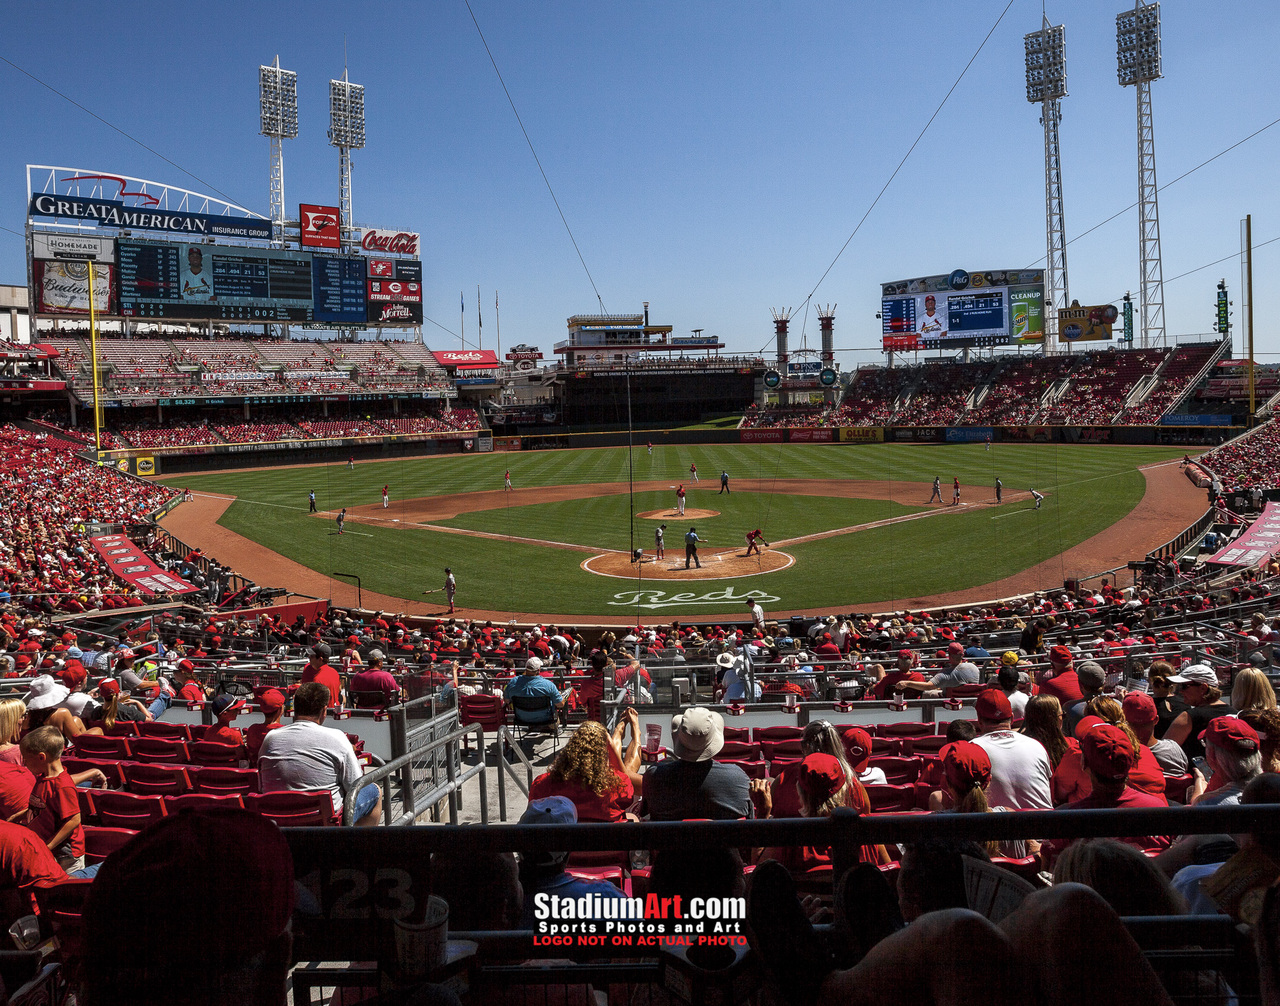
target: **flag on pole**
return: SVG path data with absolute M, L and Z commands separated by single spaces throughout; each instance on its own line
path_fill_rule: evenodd
M 483 327 L 483 323 L 480 296 L 480 289 L 477 285 L 477 303 L 478 325 L 480 334 L 482 338 Z

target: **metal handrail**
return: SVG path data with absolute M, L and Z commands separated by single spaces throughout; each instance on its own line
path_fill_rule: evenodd
M 506 774 L 510 772 L 513 782 L 527 800 L 534 779 L 534 768 L 531 762 L 513 739 L 508 727 L 504 724 L 499 727 L 495 738 L 494 749 L 498 772 L 499 822 L 507 822 Z M 525 769 L 526 779 L 522 782 L 515 767 L 504 758 L 507 751 L 512 751 Z
M 343 824 L 350 827 L 354 822 L 354 809 L 356 797 L 364 787 L 377 782 L 382 788 L 384 809 L 391 803 L 390 777 L 404 770 L 416 759 L 437 749 L 451 745 L 456 748 L 458 741 L 468 735 L 476 736 L 478 745 L 483 748 L 483 730 L 478 723 L 459 728 L 364 774 L 343 789 Z M 486 767 L 483 758 L 477 765 L 469 767 L 460 774 L 456 770 L 454 757 L 447 757 L 446 762 L 447 781 L 430 790 L 423 798 L 424 810 L 446 796 L 460 791 L 463 785 L 476 775 L 480 775 L 481 823 L 488 824 Z M 385 812 L 381 823 L 387 826 L 413 824 L 418 815 L 412 785 L 403 788 L 406 812 L 393 821 Z M 450 800 L 450 824 L 457 825 L 457 803 Z

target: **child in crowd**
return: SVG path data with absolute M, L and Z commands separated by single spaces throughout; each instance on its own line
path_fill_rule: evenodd
M 84 835 L 75 784 L 61 764 L 64 742 L 61 732 L 54 726 L 43 726 L 28 733 L 21 739 L 20 746 L 25 766 L 37 778 L 23 822 L 44 840 L 61 867 L 68 872 L 84 869 Z

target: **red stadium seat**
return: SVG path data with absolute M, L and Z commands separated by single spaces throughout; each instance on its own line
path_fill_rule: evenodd
M 1165 796 L 1170 803 L 1186 804 L 1188 792 L 1194 782 L 1194 777 L 1191 773 L 1180 776 L 1165 778 Z
M 194 771 L 194 787 L 196 792 L 214 795 L 244 795 L 259 791 L 259 777 L 257 769 L 246 769 L 218 766 L 203 766 Z
M 213 741 L 194 741 L 189 745 L 190 761 L 201 766 L 217 766 L 238 767 L 241 760 L 247 759 L 247 751 L 243 744 L 226 744 Z
M 219 795 L 195 792 L 182 795 L 163 797 L 167 815 L 176 814 L 185 809 L 243 808 L 242 798 L 236 794 Z
M 752 740 L 750 728 L 724 726 L 723 732 L 725 741 L 732 741 L 749 742 Z
M 92 791 L 88 789 L 77 788 L 76 793 L 81 816 L 82 825 L 97 822 L 97 812 L 93 803 L 92 796 Z
M 75 738 L 72 749 L 75 756 L 86 758 L 129 760 L 133 758 L 129 739 L 122 737 L 110 737 L 84 733 Z
M 750 779 L 764 779 L 769 778 L 769 763 L 765 761 L 752 761 L 736 759 L 715 759 L 723 763 L 735 765 L 742 769 Z
M 905 812 L 915 810 L 915 798 L 914 785 L 869 785 L 865 787 L 871 803 L 872 813 Z
M 1038 876 L 1043 866 L 1038 856 L 1031 855 L 1020 859 L 1014 859 L 1003 857 L 992 857 L 992 863 L 1021 877 L 1037 887 L 1042 887 L 1043 883 Z
M 103 861 L 106 857 L 129 841 L 137 832 L 129 829 L 86 826 L 84 830 L 86 866 Z
M 755 727 L 753 733 L 753 739 L 758 742 L 767 741 L 799 740 L 803 735 L 805 728 L 797 726 L 785 725 Z
M 945 746 L 950 743 L 944 735 L 933 735 L 935 736 L 908 737 L 901 739 L 902 751 L 903 756 L 922 755 L 935 755 Z
M 771 761 L 778 757 L 789 758 L 798 758 L 803 756 L 800 738 L 791 738 L 793 739 L 765 740 L 760 742 L 764 758 Z
M 57 937 L 60 958 L 64 961 L 83 956 L 82 931 L 82 915 L 83 905 L 92 883 L 92 879 L 69 879 L 47 887 L 35 887 L 31 889 L 40 912 L 41 930 L 45 935 Z
M 138 761 L 167 764 L 185 764 L 191 760 L 185 742 L 161 737 L 138 737 L 131 741 L 133 758 Z
M 877 725 L 877 736 L 902 738 L 926 736 L 934 733 L 934 723 L 911 721 L 909 722 L 897 722 Z
M 461 725 L 479 724 L 484 732 L 495 732 L 506 723 L 505 705 L 501 696 L 481 694 L 473 695 L 463 695 L 458 696 L 459 708 L 459 719 Z M 469 736 L 464 736 L 464 749 L 469 749 Z
M 249 794 L 243 797 L 245 808 L 272 819 L 279 827 L 294 826 L 318 826 L 335 824 L 332 799 L 328 790 L 309 791 L 279 791 L 260 794 Z
M 102 826 L 108 827 L 141 830 L 165 816 L 163 798 L 159 796 L 142 796 L 127 792 L 109 791 L 103 790 L 92 793 L 92 805 Z
M 888 785 L 901 785 L 914 784 L 919 777 L 922 765 L 922 759 L 918 757 L 893 757 L 873 756 L 869 762 L 869 766 L 883 769 Z
M 116 789 L 124 787 L 124 775 L 121 767 L 127 763 L 113 760 L 67 756 L 62 759 L 62 763 L 65 770 L 73 775 L 95 768 L 103 772 L 106 777 L 106 788 Z
M 103 735 L 111 737 L 136 737 L 140 735 L 139 724 L 133 721 L 119 720 L 110 727 L 104 727 L 103 731 Z
M 183 766 L 137 762 L 123 763 L 123 772 L 125 779 L 125 788 L 128 792 L 140 795 L 180 795 L 193 789 L 192 779 L 187 769 Z
M 722 761 L 731 761 L 742 760 L 749 761 L 760 760 L 762 753 L 760 745 L 752 743 L 737 741 L 725 741 L 723 747 L 715 756 L 715 760 Z
M 140 735 L 144 737 L 157 737 L 175 740 L 188 741 L 193 740 L 191 730 L 187 724 L 158 721 L 150 721 L 137 724 Z

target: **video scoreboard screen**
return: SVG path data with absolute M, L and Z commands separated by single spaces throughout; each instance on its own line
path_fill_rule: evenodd
M 420 260 L 335 256 L 293 250 L 240 247 L 218 244 L 120 240 L 116 242 L 117 313 L 123 317 L 146 319 L 208 319 L 263 323 L 293 323 L 402 327 L 423 322 Z
M 884 351 L 916 351 L 924 349 L 1042 342 L 1044 332 L 1043 305 L 1043 273 L 1039 270 L 969 272 L 957 269 L 949 274 L 882 284 L 882 344 Z

